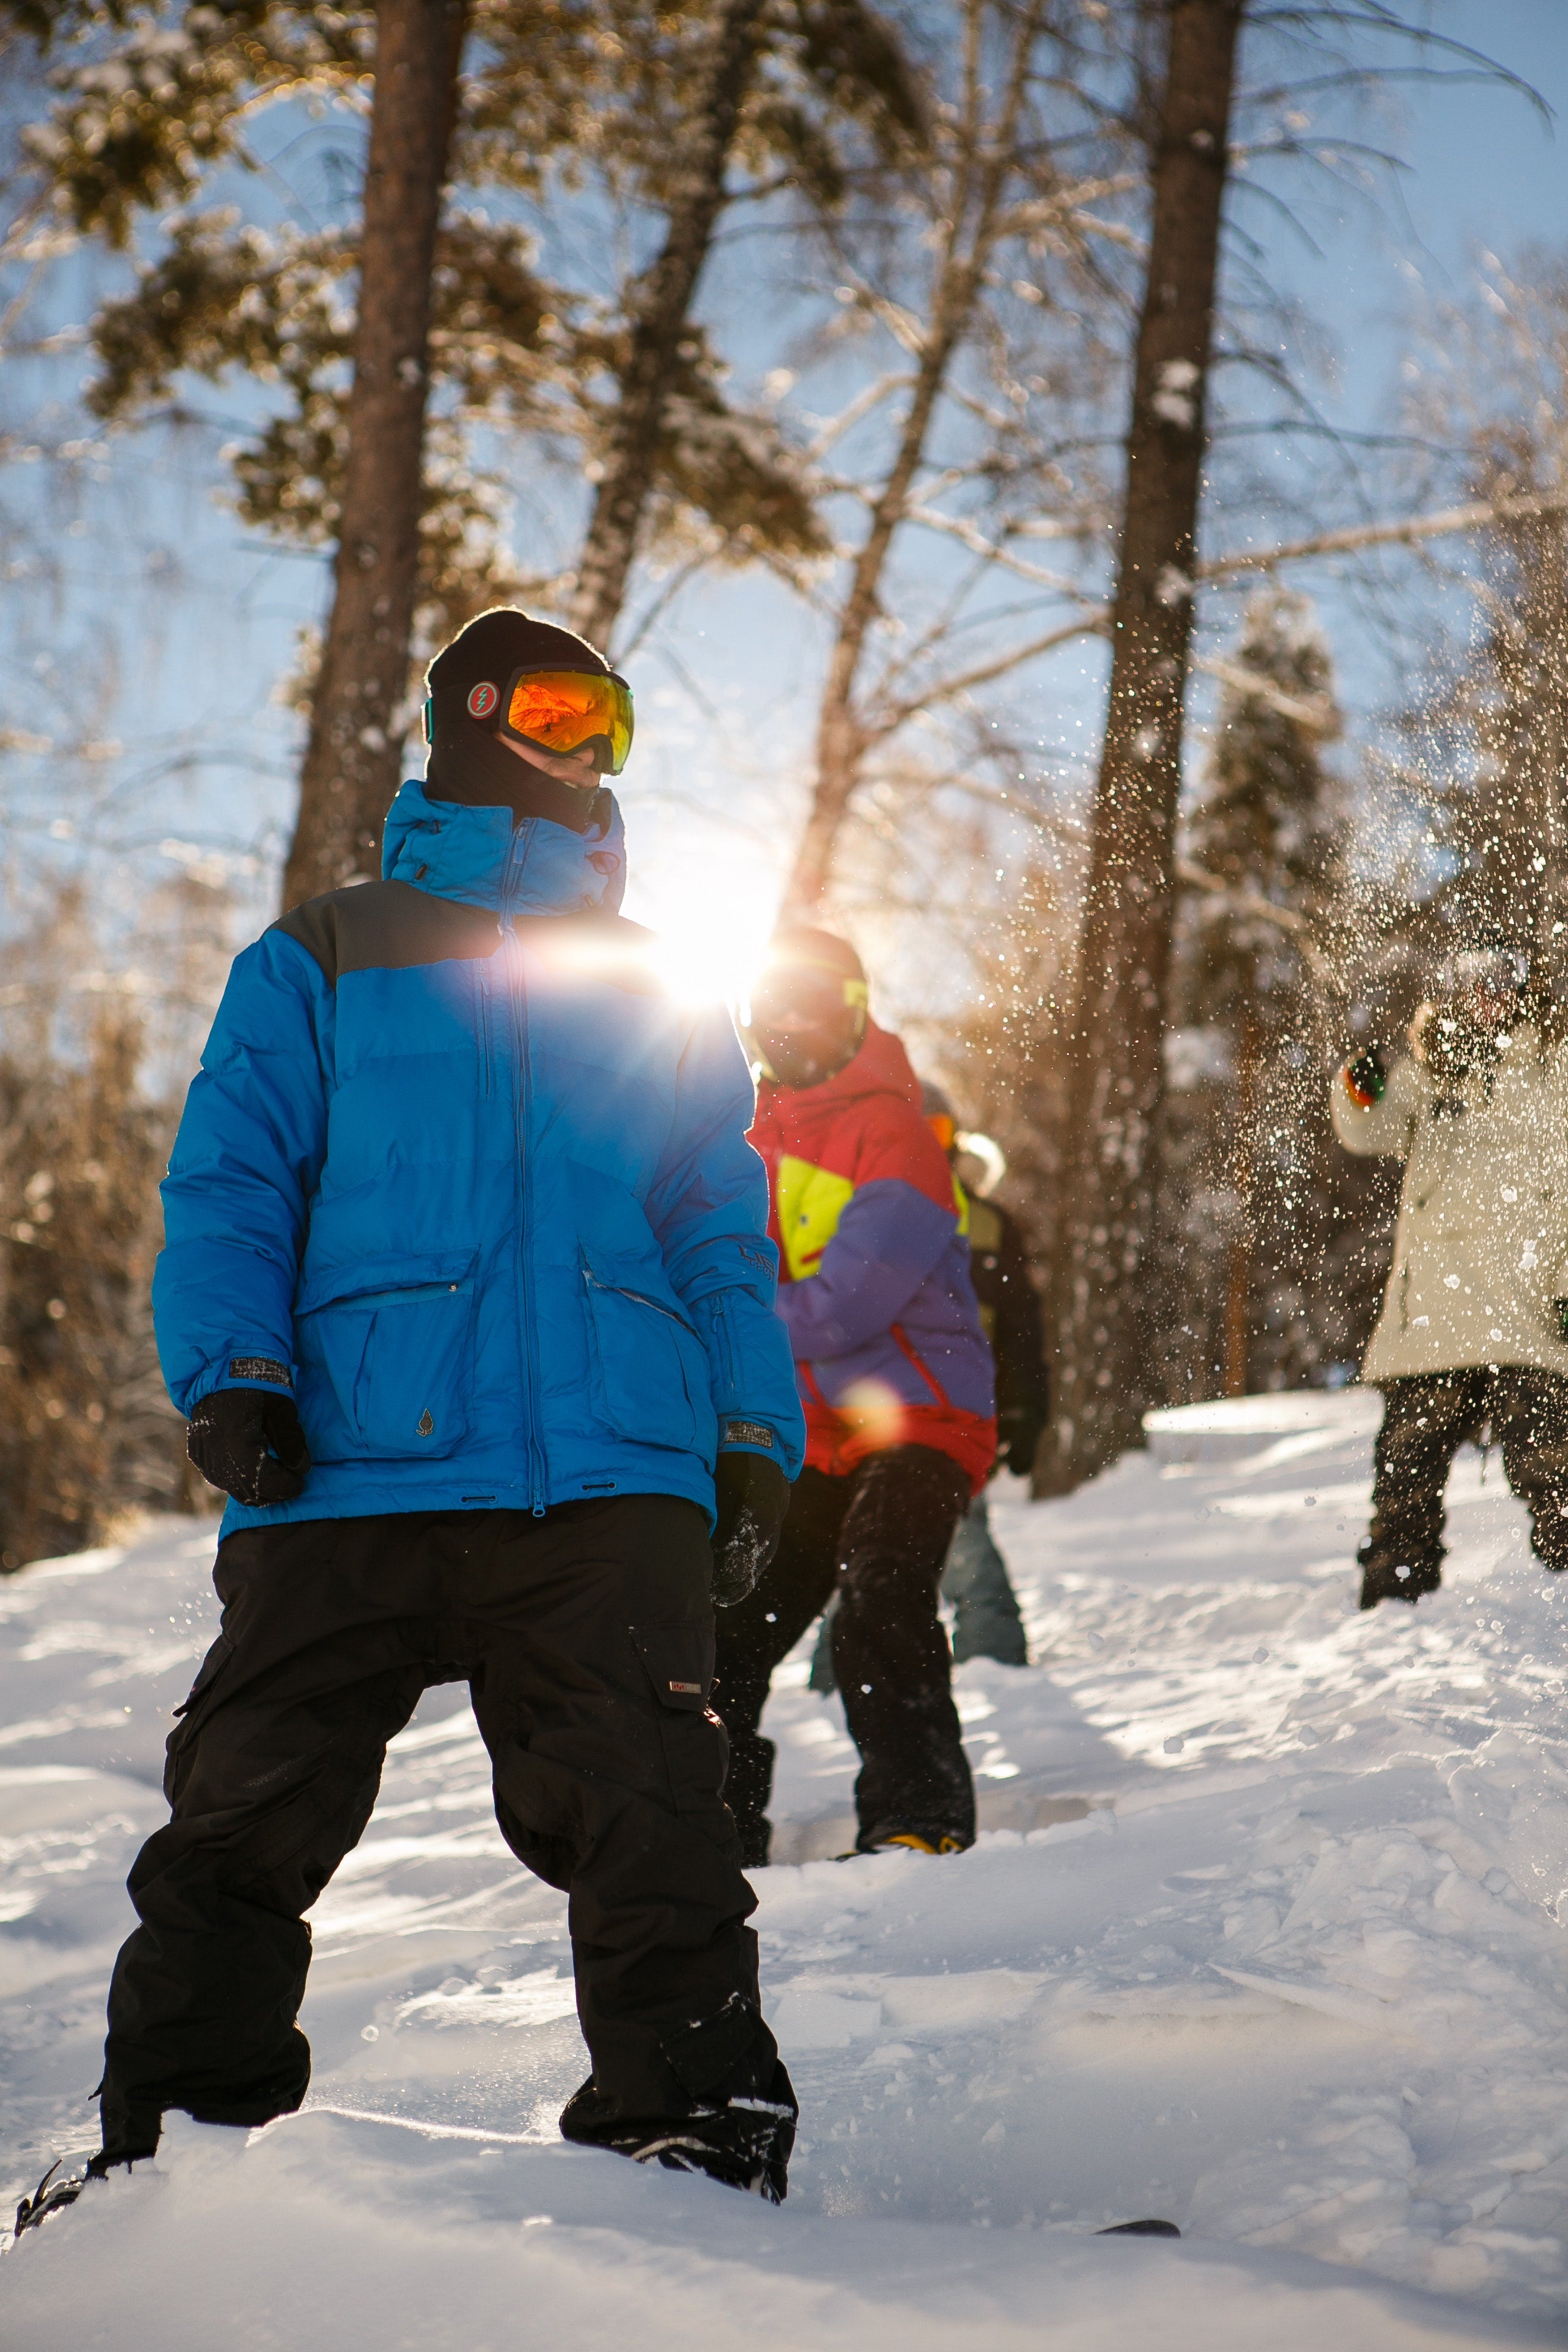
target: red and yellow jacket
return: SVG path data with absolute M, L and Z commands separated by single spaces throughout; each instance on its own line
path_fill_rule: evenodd
M 814 1087 L 792 1090 L 763 1078 L 751 1140 L 767 1164 L 773 1234 L 782 1259 L 777 1310 L 789 1331 L 807 1429 L 807 1462 L 829 1474 L 846 1475 L 868 1455 L 904 1444 L 921 1444 L 952 1456 L 978 1491 L 994 1464 L 995 1435 L 993 1355 L 983 1333 L 970 1272 L 965 1205 L 946 1158 L 921 1111 L 921 1090 L 900 1040 L 871 1024 L 855 1057 L 833 1077 Z

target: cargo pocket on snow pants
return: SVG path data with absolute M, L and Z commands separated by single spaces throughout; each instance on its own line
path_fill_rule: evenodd
M 721 1802 L 728 1764 L 728 1740 L 723 1726 L 709 1704 L 713 1676 L 715 1642 L 710 1624 L 660 1628 L 633 1628 L 631 1633 L 658 1706 L 658 1726 L 671 1809 L 678 1813 L 702 1811 Z
M 175 1725 L 167 1740 L 163 1789 L 167 1802 L 174 1808 L 187 1773 L 183 1766 L 203 1717 L 207 1714 L 214 1686 L 235 1654 L 234 1645 L 221 1631 L 204 1658 L 186 1699 L 174 1710 Z

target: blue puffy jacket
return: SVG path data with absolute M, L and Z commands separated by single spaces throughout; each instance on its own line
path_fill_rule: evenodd
M 743 1136 L 752 1113 L 752 1086 L 728 1014 L 678 1004 L 653 970 L 650 934 L 620 919 L 625 836 L 607 793 L 586 835 L 549 821 L 436 801 L 405 782 L 386 820 L 383 881 L 327 894 L 286 916 L 237 958 L 186 1106 L 163 1190 L 166 1235 L 153 1286 L 158 1341 L 170 1394 L 183 1412 L 220 1386 L 291 1386 L 313 1459 L 301 1496 L 259 1510 L 229 1503 L 223 1530 L 272 1522 L 455 1507 L 541 1508 L 587 1496 L 649 1491 L 688 1496 L 711 1516 L 717 1445 L 764 1452 L 795 1477 L 804 1437 L 787 1339 L 773 1311 L 776 1277 L 763 1168 Z

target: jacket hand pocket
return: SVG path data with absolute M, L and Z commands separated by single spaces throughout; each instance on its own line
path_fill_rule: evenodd
M 471 1424 L 477 1253 L 399 1255 L 315 1276 L 303 1285 L 296 1308 L 299 1406 L 314 1461 L 449 1456 L 469 1433 Z
M 647 1270 L 637 1264 L 628 1268 L 611 1260 L 590 1261 L 584 1253 L 582 1266 L 588 1308 L 592 1404 L 596 1417 L 618 1437 L 636 1443 L 696 1452 L 711 1463 L 716 1454 L 717 1426 L 707 1350 L 685 1318 L 654 1294 Z

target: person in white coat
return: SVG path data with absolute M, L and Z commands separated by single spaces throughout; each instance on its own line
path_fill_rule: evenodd
M 1364 1381 L 1383 1388 L 1385 1407 L 1376 1447 L 1371 1530 L 1360 1551 L 1363 1610 L 1392 1598 L 1412 1602 L 1440 1585 L 1446 1482 L 1458 1448 L 1490 1424 L 1510 1485 L 1531 1513 L 1533 1549 L 1549 1570 L 1568 1569 L 1568 1043 L 1531 989 L 1524 959 L 1505 954 L 1460 958 L 1439 1001 L 1421 1005 L 1410 1028 L 1410 1055 L 1389 1066 L 1376 1048 L 1352 1058 L 1331 1081 L 1331 1118 L 1340 1141 L 1353 1153 L 1396 1155 L 1406 1162 L 1393 1263 L 1381 1316 L 1362 1368 Z

